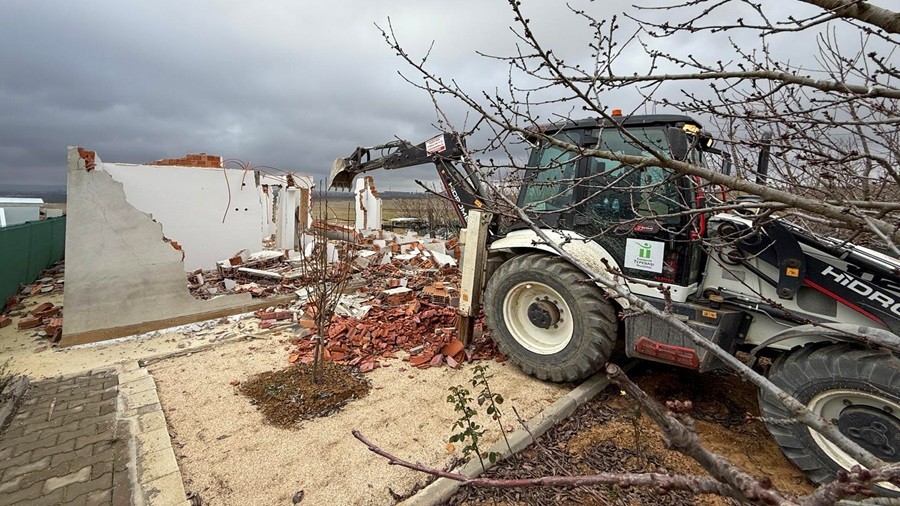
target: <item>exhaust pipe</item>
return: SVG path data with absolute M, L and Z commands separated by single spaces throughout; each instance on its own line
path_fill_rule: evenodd
M 772 131 L 767 131 L 762 135 L 761 142 L 762 146 L 759 155 L 756 173 L 757 173 L 756 182 L 758 184 L 764 185 L 767 181 L 768 166 L 770 157 L 771 145 L 773 135 Z

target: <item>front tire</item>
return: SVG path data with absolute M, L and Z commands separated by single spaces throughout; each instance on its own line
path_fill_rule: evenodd
M 558 382 L 580 380 L 590 375 L 606 364 L 614 347 L 618 327 L 615 309 L 599 287 L 585 280 L 585 274 L 561 258 L 541 253 L 533 253 L 515 257 L 502 264 L 489 279 L 484 294 L 484 308 L 487 324 L 499 349 L 526 373 L 540 379 Z
M 900 462 L 900 359 L 886 350 L 859 349 L 847 344 L 820 344 L 809 344 L 802 348 L 783 355 L 772 366 L 769 379 L 816 413 L 835 424 L 844 435 L 886 462 Z M 832 481 L 838 471 L 850 469 L 857 462 L 835 445 L 802 423 L 779 424 L 770 422 L 766 425 L 786 456 L 815 482 L 820 484 Z M 786 409 L 773 397 L 761 393 L 759 398 L 761 411 L 765 417 L 774 420 L 792 418 Z M 880 490 L 890 495 L 896 495 L 900 490 L 891 486 Z

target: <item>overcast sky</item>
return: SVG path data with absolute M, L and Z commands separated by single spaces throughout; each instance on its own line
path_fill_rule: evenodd
M 432 68 L 476 91 L 505 85 L 506 66 L 476 55 L 476 50 L 509 55 L 514 48 L 511 11 L 504 0 L 408 1 L 352 1 L 243 0 L 63 1 L 5 0 L 0 23 L 0 183 L 64 185 L 67 144 L 95 150 L 104 161 L 136 163 L 203 152 L 325 177 L 335 157 L 349 154 L 354 147 L 387 141 L 397 136 L 419 143 L 434 134 L 435 112 L 427 95 L 400 79 L 398 69 L 413 75 L 385 44 L 373 23 L 384 25 L 390 15 L 396 33 L 413 54 L 422 54 L 433 40 Z M 523 1 L 536 29 L 547 43 L 577 57 L 586 57 L 587 29 L 559 1 Z M 381 190 L 414 190 L 413 177 L 430 178 L 430 169 L 376 173 L 376 183 Z M 719 48 L 700 37 L 685 43 L 686 50 L 713 55 Z M 597 18 L 609 17 L 614 1 L 583 3 Z M 639 97 L 612 97 L 624 110 L 633 107 Z M 811 54 L 801 46 L 792 48 L 800 60 Z

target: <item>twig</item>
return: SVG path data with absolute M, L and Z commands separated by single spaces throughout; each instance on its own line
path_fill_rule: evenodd
M 389 465 L 395 465 L 442 478 L 446 478 L 474 487 L 512 488 L 545 486 L 576 487 L 600 485 L 642 486 L 665 490 L 684 490 L 700 494 L 715 494 L 738 498 L 729 487 L 713 479 L 699 476 L 677 475 L 654 473 L 601 473 L 592 475 L 562 476 L 516 479 L 504 479 L 470 478 L 464 475 L 435 468 L 419 463 L 414 463 L 400 458 L 384 450 L 369 440 L 358 431 L 353 429 L 352 436 L 367 446 L 370 451 L 388 460 Z

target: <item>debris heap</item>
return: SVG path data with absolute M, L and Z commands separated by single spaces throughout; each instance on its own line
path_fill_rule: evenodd
M 34 306 L 29 309 L 26 303 L 27 299 L 36 296 L 62 294 L 64 289 L 64 261 L 60 261 L 42 272 L 33 284 L 20 286 L 19 294 L 8 297 L 0 314 L 0 328 L 11 325 L 14 318 L 18 317 L 17 329 L 34 331 L 34 337 L 47 340 L 50 345 L 56 343 L 62 338 L 63 307 L 48 301 Z
M 445 241 L 420 237 L 410 233 L 403 235 L 379 232 L 371 235 L 355 235 L 351 240 L 355 246 L 353 272 L 326 335 L 325 359 L 341 364 L 358 367 L 360 371 L 367 372 L 379 367 L 382 359 L 404 358 L 414 367 L 425 368 L 445 364 L 456 368 L 462 361 L 492 358 L 503 360 L 490 339 L 484 337 L 467 350 L 458 339 L 457 324 L 458 290 L 461 275 L 457 266 L 460 250 L 456 238 Z M 287 286 L 301 286 L 296 292 L 299 298 L 291 307 L 281 310 L 274 309 L 257 313 L 262 328 L 291 328 L 297 332 L 289 354 L 289 362 L 310 363 L 313 359 L 315 343 L 310 337 L 316 333 L 316 327 L 309 302 L 310 292 L 302 287 L 305 280 L 301 277 L 293 278 L 289 284 L 284 277 L 277 285 L 281 291 Z M 483 335 L 483 322 L 479 321 L 475 327 Z

